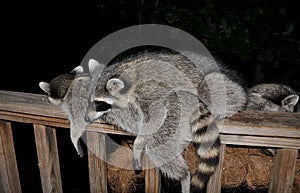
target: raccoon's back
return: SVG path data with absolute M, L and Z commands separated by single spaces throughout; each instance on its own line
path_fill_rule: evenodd
M 296 94 L 298 93 L 291 88 L 287 86 L 280 84 L 258 84 L 249 89 L 248 94 L 250 95 L 253 93 L 259 94 L 261 97 L 272 101 L 277 104 L 278 103 L 279 105 L 281 101 L 287 96 Z

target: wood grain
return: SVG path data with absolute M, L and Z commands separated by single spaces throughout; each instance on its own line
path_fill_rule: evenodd
M 293 183 L 295 172 L 297 158 L 298 154 L 298 150 L 294 149 L 280 149 L 276 151 L 278 152 L 274 158 L 270 185 L 269 189 L 269 193 L 292 193 Z
M 224 121 L 224 124 L 220 128 L 220 133 L 225 136 L 222 138 L 227 141 L 222 143 L 246 145 L 253 145 L 252 140 L 241 136 L 256 136 L 254 139 L 258 146 L 267 146 L 274 147 L 281 144 L 279 147 L 284 147 L 299 148 L 299 143 L 297 143 L 300 138 L 300 113 L 267 112 L 257 111 L 243 111 Z M 6 120 L 17 121 L 28 123 L 40 124 L 65 128 L 69 128 L 69 124 L 64 113 L 58 108 L 48 102 L 45 95 L 15 92 L 9 91 L 0 91 L 0 119 Z M 117 134 L 124 135 L 131 135 L 123 130 L 107 124 L 97 122 L 88 126 L 86 130 L 91 131 Z M 293 142 L 296 142 L 296 146 L 292 146 Z M 281 138 L 287 138 L 285 139 L 281 141 Z M 269 143 L 266 143 L 266 138 Z
M 295 164 L 297 149 L 300 149 L 300 113 L 269 112 L 257 111 L 243 111 L 224 121 L 224 124 L 219 125 L 222 146 L 221 160 L 224 154 L 225 144 L 285 148 L 280 150 L 274 160 L 274 165 L 269 193 L 275 193 L 290 192 Z M 62 193 L 59 169 L 58 157 L 55 134 L 55 130 L 45 126 L 69 128 L 69 123 L 64 113 L 57 107 L 49 103 L 45 95 L 4 91 L 0 91 L 0 120 L 13 121 L 35 124 L 35 131 L 43 188 L 44 192 L 54 191 Z M 105 138 L 103 133 L 109 133 L 123 135 L 132 135 L 123 130 L 104 123 L 96 122 L 86 127 L 88 143 L 96 154 L 89 153 L 89 160 L 90 182 L 91 192 L 107 192 L 107 177 L 105 159 L 106 159 Z M 145 180 L 146 192 L 160 192 L 160 177 L 157 170 L 153 169 L 146 172 Z M 208 186 L 208 192 L 220 192 L 220 182 L 222 170 L 222 159 L 215 175 L 211 179 Z M 1 171 L 7 171 L 9 167 L 1 162 L 7 158 L 3 144 L 10 143 L 5 141 L 0 136 L 0 166 Z M 2 184 L 9 184 L 9 179 L 7 172 L 1 172 L 1 178 L 0 180 Z
M 234 134 L 228 135 L 230 134 L 222 134 L 220 135 L 221 143 L 225 144 L 238 145 L 250 146 L 263 147 L 276 147 L 285 148 L 300 149 L 300 138 L 296 138 L 278 137 L 273 137 L 257 136 L 237 135 L 239 134 L 232 135 Z
M 13 142 L 13 137 L 11 128 L 11 124 L 9 122 L 1 121 L 0 122 L 0 192 L 11 193 L 21 193 L 21 187 L 19 177 L 15 153 Z
M 161 191 L 161 177 L 157 168 L 154 168 L 151 162 L 147 159 L 145 159 L 146 163 L 145 167 L 148 168 L 145 171 L 145 193 L 160 193 Z
M 62 193 L 62 188 L 60 170 L 57 143 L 56 137 L 56 133 L 55 129 L 47 127 L 43 125 L 39 125 L 35 124 L 34 127 L 34 131 L 38 158 L 42 187 L 44 193 Z
M 90 192 L 93 193 L 106 193 L 108 192 L 107 185 L 107 174 L 106 153 L 106 139 L 105 135 L 100 133 L 92 132 L 91 133 L 90 131 L 86 133 L 87 140 L 88 154 L 89 172 L 90 188 Z

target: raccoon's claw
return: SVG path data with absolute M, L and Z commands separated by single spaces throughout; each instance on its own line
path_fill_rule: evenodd
M 82 157 L 83 159 L 84 154 L 82 149 L 80 145 L 77 147 L 77 152 L 81 159 Z
M 138 159 L 134 159 L 133 163 L 133 167 L 135 171 L 137 174 L 141 172 L 142 168 L 142 164 L 141 163 Z

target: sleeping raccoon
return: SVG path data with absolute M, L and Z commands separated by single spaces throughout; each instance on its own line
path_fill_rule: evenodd
M 70 131 L 71 139 L 76 150 L 78 154 L 82 157 L 83 153 L 81 147 L 79 143 L 79 139 L 84 132 L 85 128 L 91 122 L 85 121 L 85 114 L 89 105 L 89 98 L 92 91 L 90 87 L 91 82 L 98 72 L 97 66 L 94 65 L 94 64 L 92 59 L 89 64 L 89 69 L 90 73 L 83 73 L 83 67 L 79 66 L 75 68 L 69 73 L 62 74 L 56 77 L 48 83 L 46 82 L 40 82 L 39 87 L 48 94 L 48 99 L 52 104 L 57 105 L 66 113 L 70 122 Z M 97 103 L 95 107 L 99 112 L 106 112 L 110 107 L 110 105 L 106 103 Z
M 220 71 L 210 67 L 212 60 L 198 55 L 192 54 L 201 64 L 203 68 L 199 70 L 190 60 L 180 54 L 172 53 L 154 53 L 145 52 L 105 67 L 97 83 L 95 91 L 94 102 L 105 102 L 111 105 L 111 110 L 100 116 L 93 116 L 98 111 L 90 107 L 86 116 L 92 121 L 98 119 L 117 126 L 137 135 L 133 148 L 134 166 L 136 170 L 142 169 L 142 161 L 143 153 L 164 175 L 181 181 L 183 193 L 190 193 L 190 184 L 203 189 L 206 182 L 216 169 L 219 159 L 219 150 L 220 142 L 217 122 L 245 108 L 246 98 L 244 90 L 235 79 L 235 74 L 219 65 Z M 181 153 L 191 141 L 197 146 L 197 153 L 201 159 L 196 173 L 191 176 L 187 165 Z M 224 99 L 227 106 L 219 103 L 218 99 Z
M 247 109 L 256 110 L 267 111 L 290 112 L 300 112 L 299 103 L 299 93 L 295 91 L 291 88 L 287 86 L 280 84 L 258 84 L 249 89 L 247 95 L 248 100 L 247 105 Z M 274 156 L 276 151 L 277 150 L 268 148 L 266 149 L 260 149 L 267 155 Z
M 287 86 L 280 84 L 258 84 L 249 89 L 247 96 L 248 100 L 247 105 L 247 109 L 260 110 L 270 111 L 293 112 L 299 112 L 299 93 L 298 93 L 291 88 Z

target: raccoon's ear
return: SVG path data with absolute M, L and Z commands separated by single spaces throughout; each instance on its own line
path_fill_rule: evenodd
M 282 100 L 282 106 L 288 107 L 292 107 L 291 108 L 295 106 L 298 102 L 299 100 L 299 96 L 297 95 L 290 95 L 288 96 Z
M 101 64 L 97 61 L 93 59 L 90 59 L 88 64 L 89 70 L 89 71 L 91 74 L 95 72 L 100 69 L 103 65 Z
M 83 73 L 83 67 L 82 66 L 78 66 L 74 68 L 70 73 L 73 74 L 79 74 Z
M 111 79 L 107 82 L 106 87 L 107 90 L 113 95 L 117 93 L 124 88 L 124 82 L 121 80 L 117 78 L 112 78 L 114 79 Z
M 41 82 L 40 81 L 39 86 L 42 90 L 48 94 L 50 94 L 51 90 L 50 89 L 50 84 L 46 82 Z

